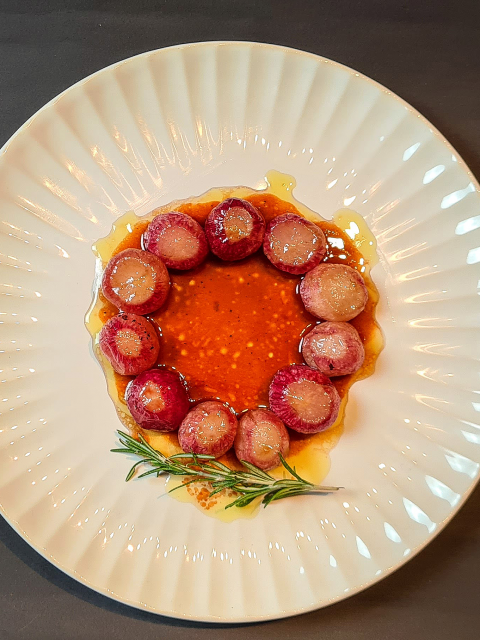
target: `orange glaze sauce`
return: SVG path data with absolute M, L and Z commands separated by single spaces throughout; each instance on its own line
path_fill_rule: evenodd
M 238 413 L 261 405 L 268 406 L 268 388 L 275 371 L 289 363 L 304 363 L 300 350 L 302 336 L 319 321 L 305 310 L 298 292 L 300 277 L 284 273 L 273 267 L 261 251 L 239 262 L 222 262 L 211 253 L 201 267 L 187 272 L 171 272 L 172 287 L 166 305 L 149 317 L 159 328 L 161 335 L 161 348 L 158 364 L 175 368 L 186 378 L 192 402 L 215 398 L 228 403 Z M 328 471 L 328 452 L 338 441 L 343 429 L 344 410 L 348 390 L 354 381 L 371 375 L 384 342 L 374 316 L 379 294 L 369 276 L 369 265 L 361 246 L 368 234 L 354 242 L 336 223 L 318 219 L 301 206 L 301 211 L 293 204 L 290 194 L 287 201 L 271 193 L 240 189 L 239 195 L 257 207 L 267 221 L 287 211 L 304 215 L 316 223 L 325 233 L 328 245 L 326 260 L 350 265 L 361 271 L 369 291 L 369 300 L 365 310 L 352 321 L 364 343 L 366 355 L 364 366 L 354 375 L 331 378 L 343 400 L 339 418 L 333 427 L 322 433 L 306 436 L 290 431 L 291 443 L 289 461 L 314 482 L 320 482 Z M 98 251 L 104 267 L 109 258 L 127 247 L 141 248 L 142 234 L 155 214 L 174 209 L 190 215 L 202 224 L 211 210 L 220 200 L 237 194 L 238 190 L 223 190 L 218 199 L 207 201 L 203 198 L 154 211 L 143 220 L 129 214 L 128 232 L 117 243 L 111 233 L 109 245 Z M 176 434 L 160 434 L 140 429 L 130 416 L 124 401 L 124 391 L 131 377 L 115 374 L 100 353 L 97 345 L 96 351 L 109 380 L 110 393 L 123 423 L 134 433 L 140 432 L 150 443 L 169 455 L 179 450 Z M 102 325 L 119 311 L 103 298 L 100 288 L 101 268 L 97 275 L 97 295 L 87 318 L 87 325 L 95 341 Z M 205 509 L 210 508 L 208 502 L 198 497 L 203 491 L 191 485 L 188 494 Z M 221 460 L 232 467 L 239 467 L 232 450 Z M 353 212 L 341 212 L 349 223 L 352 218 L 360 224 L 359 216 Z

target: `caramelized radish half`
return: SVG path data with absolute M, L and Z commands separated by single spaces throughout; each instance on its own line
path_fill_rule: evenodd
M 349 321 L 358 315 L 365 308 L 368 298 L 368 291 L 361 275 L 354 269 L 348 265 L 324 263 L 319 265 L 311 271 L 307 273 L 300 286 L 301 297 L 307 311 L 321 319 L 331 321 Z
M 362 366 L 365 356 L 364 347 L 357 331 L 350 323 L 340 322 L 325 322 L 316 326 L 305 336 L 302 346 L 302 353 L 306 364 L 330 377 L 351 374 L 357 371 Z
M 233 445 L 237 429 L 237 418 L 227 406 L 217 401 L 206 401 L 197 405 L 187 414 L 179 428 L 178 437 L 181 448 L 186 452 L 211 455 L 218 458 L 228 451 Z
M 296 275 L 305 273 L 319 264 L 326 255 L 326 241 L 322 230 L 315 224 L 296 214 L 288 213 L 274 218 L 267 227 L 263 244 L 264 253 L 271 263 L 280 270 Z
M 275 375 L 269 389 L 270 408 L 286 425 L 297 432 L 309 434 L 325 430 L 334 423 L 338 415 L 340 404 L 340 398 L 336 389 L 328 377 L 321 373 L 304 365 L 290 365 L 279 370 Z
M 129 383 L 126 389 L 125 400 L 134 420 L 144 429 L 163 431 L 173 431 L 177 429 L 189 409 L 189 400 L 186 388 L 178 373 L 167 369 L 152 369 L 141 374 Z
M 265 220 L 256 208 L 247 201 L 236 198 L 229 198 L 213 208 L 207 218 L 205 225 L 205 232 L 212 252 L 221 259 L 227 261 L 234 261 L 242 259 L 256 252 L 262 244 L 265 231 Z
M 160 346 L 158 336 L 152 324 L 142 316 L 124 313 L 111 318 L 103 327 L 99 336 L 99 347 L 109 361 L 116 372 L 122 375 L 136 375 L 152 367 L 155 363 L 158 357 Z
M 289 435 L 282 421 L 271 411 L 264 409 L 248 410 L 240 420 L 234 444 L 236 456 L 241 461 L 246 461 L 264 470 L 269 470 L 281 465 L 279 454 L 285 457 L 289 454 Z
M 170 212 L 155 217 L 149 225 L 143 237 L 145 249 L 161 258 L 167 267 L 182 270 L 192 269 L 200 265 L 208 254 L 208 244 L 202 227 L 192 218 L 185 214 L 177 212 Z
M 138 249 L 131 248 L 120 252 L 110 259 L 103 275 L 102 282 L 102 290 L 106 299 L 123 311 L 144 315 L 160 308 L 166 300 L 170 286 L 169 274 L 163 262 L 154 254 Z

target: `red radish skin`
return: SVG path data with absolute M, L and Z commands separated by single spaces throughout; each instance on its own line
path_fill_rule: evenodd
M 152 369 L 139 375 L 127 385 L 125 396 L 125 400 L 134 420 L 144 429 L 167 432 L 176 430 L 187 413 L 190 405 L 189 399 L 185 385 L 177 372 L 166 369 Z
M 289 428 L 301 433 L 310 434 L 322 431 L 333 425 L 337 418 L 340 406 L 340 398 L 336 389 L 328 377 L 318 371 L 304 365 L 290 365 L 279 370 L 275 375 L 269 389 L 270 408 Z
M 189 412 L 180 425 L 178 436 L 180 447 L 186 452 L 211 455 L 217 458 L 226 453 L 233 445 L 237 431 L 238 421 L 233 412 L 225 405 L 217 401 L 206 401 L 197 405 Z
M 354 269 L 348 265 L 324 263 L 319 265 L 307 273 L 300 286 L 300 295 L 307 311 L 320 319 L 337 322 L 348 321 L 356 317 L 365 308 L 368 298 L 368 291 L 361 275 Z
M 143 315 L 156 311 L 163 305 L 168 295 L 170 284 L 169 274 L 163 262 L 154 254 L 138 249 L 131 248 L 116 254 L 108 263 L 102 278 L 102 291 L 106 299 L 123 311 Z
M 351 374 L 359 370 L 364 361 L 365 355 L 363 344 L 357 331 L 351 324 L 343 322 L 325 322 L 313 328 L 305 337 L 302 344 L 302 354 L 307 365 L 330 377 Z
M 287 457 L 289 450 L 289 437 L 288 432 L 283 423 L 273 412 L 265 409 L 248 410 L 240 419 L 234 445 L 238 460 L 248 462 L 265 471 L 275 468 L 281 464 L 280 455 Z
M 99 336 L 99 345 L 102 352 L 109 361 L 115 371 L 122 375 L 137 375 L 151 368 L 157 360 L 160 348 L 159 339 L 154 327 L 147 319 L 142 316 L 124 313 L 113 317 L 103 326 Z
M 208 244 L 203 229 L 194 219 L 187 215 L 179 212 L 171 212 L 154 217 L 143 236 L 144 249 L 158 256 L 168 268 L 183 270 L 193 269 L 201 264 L 208 254 Z
M 255 207 L 247 201 L 236 198 L 229 198 L 213 208 L 207 218 L 205 225 L 205 233 L 212 252 L 221 259 L 227 261 L 234 261 L 243 259 L 257 251 L 262 244 L 265 231 L 265 221 L 263 217 Z
M 286 213 L 273 219 L 267 227 L 263 244 L 264 253 L 270 262 L 278 269 L 296 275 L 306 273 L 318 265 L 326 255 L 326 241 L 323 231 L 315 224 L 296 214 Z

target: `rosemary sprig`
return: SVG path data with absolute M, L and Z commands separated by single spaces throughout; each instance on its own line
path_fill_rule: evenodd
M 257 498 L 262 497 L 262 504 L 266 506 L 274 501 L 293 496 L 312 493 L 325 494 L 337 491 L 340 487 L 315 485 L 302 478 L 280 455 L 281 463 L 293 478 L 276 479 L 264 471 L 245 461 L 241 461 L 246 470 L 239 471 L 230 469 L 212 456 L 188 453 L 181 453 L 168 457 L 151 447 L 145 439 L 140 435 L 138 440 L 119 430 L 119 440 L 124 447 L 110 450 L 116 453 L 131 453 L 141 458 L 132 466 L 126 477 L 127 482 L 135 475 L 137 467 L 143 463 L 153 467 L 138 477 L 143 477 L 154 474 L 158 477 L 162 474 L 190 477 L 189 481 L 171 490 L 171 492 L 194 481 L 209 481 L 212 486 L 211 497 L 225 489 L 229 489 L 241 495 L 225 507 L 245 507 Z

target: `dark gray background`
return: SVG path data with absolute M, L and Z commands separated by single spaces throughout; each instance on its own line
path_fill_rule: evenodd
M 0 146 L 41 106 L 68 86 L 106 65 L 140 52 L 179 43 L 206 40 L 255 40 L 291 46 L 326 56 L 361 71 L 400 95 L 431 120 L 459 151 L 476 175 L 480 176 L 480 13 L 478 0 L 403 0 L 260 0 L 172 0 L 64 1 L 0 0 Z M 113 638 L 232 639 L 236 638 L 289 640 L 294 638 L 331 640 L 394 639 L 477 640 L 480 636 L 480 492 L 478 488 L 461 512 L 426 550 L 389 578 L 357 596 L 326 609 L 290 619 L 245 626 L 191 624 L 147 614 L 109 600 L 76 583 L 41 558 L 0 518 L 0 640 L 32 638 L 51 640 Z

